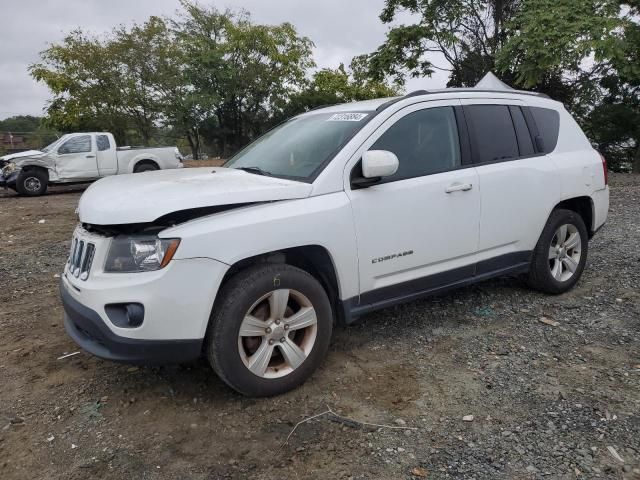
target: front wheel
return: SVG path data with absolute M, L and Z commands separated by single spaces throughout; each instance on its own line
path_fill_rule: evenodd
M 213 311 L 207 339 L 207 355 L 214 370 L 222 380 L 235 390 L 245 395 L 257 397 L 277 395 L 293 389 L 310 377 L 325 357 L 331 337 L 333 320 L 330 302 L 321 284 L 310 274 L 293 266 L 282 264 L 269 264 L 252 267 L 233 276 L 222 290 Z
M 588 250 L 588 233 L 582 217 L 574 211 L 562 209 L 552 211 L 534 251 L 528 281 L 529 285 L 536 289 L 549 293 L 558 294 L 568 291 L 577 283 L 585 267 Z
M 48 184 L 48 175 L 43 171 L 35 169 L 20 172 L 16 181 L 16 191 L 20 194 L 28 196 L 38 196 L 42 195 L 46 192 Z

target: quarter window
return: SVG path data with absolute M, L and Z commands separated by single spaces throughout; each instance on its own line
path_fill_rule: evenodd
M 544 148 L 544 153 L 550 153 L 555 149 L 558 141 L 559 131 L 559 125 L 560 121 L 558 112 L 554 110 L 540 107 L 530 107 L 530 110 L 535 120 L 536 125 L 543 140 Z
M 413 112 L 400 119 L 385 132 L 369 150 L 384 150 L 392 152 L 399 158 L 399 170 L 394 175 L 384 179 L 384 183 L 400 180 L 446 171 L 460 166 L 461 162 L 459 139 L 454 110 L 450 107 L 436 107 Z
M 471 105 L 464 108 L 466 118 L 470 125 L 472 142 L 475 151 L 474 155 L 476 163 L 494 162 L 518 158 L 519 153 L 515 130 L 508 107 L 503 105 Z
M 72 138 L 65 142 L 58 150 L 58 154 L 67 154 L 82 153 L 91 152 L 91 139 L 90 135 L 80 135 Z
M 109 139 L 107 135 L 97 135 L 96 138 L 96 142 L 98 151 L 102 151 L 109 150 L 110 148 L 110 143 Z

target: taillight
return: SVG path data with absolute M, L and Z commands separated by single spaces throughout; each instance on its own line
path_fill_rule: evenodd
M 600 156 L 602 161 L 603 172 L 604 176 L 604 181 L 606 187 L 608 184 L 608 172 L 607 163 L 605 157 L 601 154 L 603 153 L 599 153 Z

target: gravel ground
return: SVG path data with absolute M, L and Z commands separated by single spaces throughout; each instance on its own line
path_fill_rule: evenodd
M 311 380 L 294 392 L 272 399 L 246 399 L 235 394 L 216 378 L 204 362 L 174 367 L 139 368 L 102 361 L 83 353 L 59 360 L 59 356 L 78 350 L 64 334 L 57 285 L 75 222 L 74 210 L 81 191 L 77 186 L 36 199 L 0 193 L 0 479 L 32 478 L 182 479 L 445 478 L 589 478 L 640 479 L 640 177 L 611 174 L 612 198 L 609 222 L 590 244 L 589 260 L 583 278 L 571 293 L 553 297 L 529 291 L 518 278 L 501 279 L 367 315 L 359 325 L 336 329 L 329 358 Z M 324 415 L 299 425 L 285 446 L 285 440 L 297 423 L 330 409 L 349 419 L 395 427 L 373 427 Z

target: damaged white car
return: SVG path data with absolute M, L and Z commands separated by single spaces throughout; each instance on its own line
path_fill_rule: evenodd
M 586 265 L 590 239 L 606 221 L 609 203 L 606 164 L 562 104 L 541 95 L 481 84 L 476 88 L 413 93 L 403 97 L 338 105 L 301 114 L 269 132 L 219 168 L 188 169 L 104 179 L 89 187 L 79 202 L 79 221 L 59 285 L 68 335 L 87 352 L 106 359 L 134 363 L 186 362 L 205 356 L 223 381 L 246 396 L 267 396 L 286 392 L 309 378 L 328 352 L 334 322 L 349 324 L 365 313 L 499 276 L 523 274 L 532 287 L 555 295 L 570 290 L 578 281 Z M 401 325 L 402 309 L 390 314 Z M 382 314 L 376 328 L 384 331 Z
M 63 136 L 40 151 L 33 150 L 0 157 L 0 186 L 12 189 L 23 195 L 36 196 L 44 194 L 50 184 L 68 184 L 89 182 L 106 176 L 182 167 L 182 157 L 177 147 L 117 147 L 112 133 L 74 133 Z

